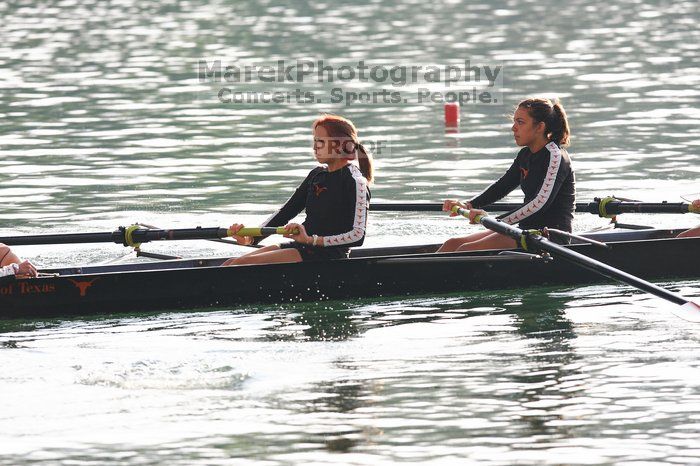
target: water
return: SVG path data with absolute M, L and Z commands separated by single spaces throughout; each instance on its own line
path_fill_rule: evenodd
M 64 2 L 41 5 L 25 0 L 0 4 L 0 234 L 107 230 L 137 221 L 165 227 L 224 226 L 236 221 L 255 224 L 286 199 L 312 164 L 309 126 L 319 111 L 336 111 L 356 121 L 362 137 L 389 140 L 390 151 L 378 156 L 374 200 L 434 200 L 477 193 L 505 169 L 516 152 L 506 116 L 518 99 L 531 95 L 558 96 L 564 103 L 572 123 L 574 160 L 580 201 L 611 193 L 651 201 L 680 201 L 680 196 L 698 192 L 699 85 L 697 10 L 695 2 L 575 2 L 565 8 L 555 2 L 496 2 L 471 5 L 410 2 L 243 4 L 219 1 Z M 303 464 L 388 464 L 397 462 L 507 464 L 699 464 L 700 402 L 699 329 L 670 315 L 662 301 L 613 285 L 570 289 L 546 289 L 284 306 L 241 307 L 207 312 L 104 317 L 97 319 L 1 322 L 0 343 L 0 464 Z M 299 59 L 388 64 L 471 63 L 504 66 L 503 105 L 464 105 L 459 133 L 445 133 L 441 104 L 339 104 L 240 105 L 219 103 L 213 84 L 197 82 L 196 60 L 214 57 L 260 64 Z M 439 215 L 373 213 L 368 230 L 368 246 L 436 242 L 475 228 Z M 44 266 L 134 259 L 119 245 L 18 248 L 18 253 Z M 213 243 L 155 244 L 149 250 L 187 256 L 241 253 Z M 691 217 L 630 215 L 623 221 L 666 226 L 691 226 Z M 699 281 L 667 284 L 690 297 L 700 297 Z M 604 224 L 602 219 L 580 215 L 576 220 L 579 231 Z M 242 90 L 287 90 L 295 86 L 254 83 Z M 328 89 L 310 82 L 308 87 L 321 95 Z
M 3 465 L 26 461 L 152 464 L 224 464 L 234 462 L 373 464 L 405 460 L 441 463 L 460 458 L 483 464 L 599 464 L 642 461 L 688 464 L 697 461 L 700 368 L 694 355 L 700 332 L 667 312 L 660 303 L 614 286 L 571 290 L 539 290 L 373 302 L 308 305 L 67 322 L 7 324 L 4 335 L 2 393 Z M 680 291 L 697 295 L 697 287 L 683 287 Z

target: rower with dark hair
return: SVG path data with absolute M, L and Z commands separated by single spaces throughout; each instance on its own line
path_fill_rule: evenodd
M 325 165 L 313 169 L 281 209 L 261 225 L 272 227 L 285 225 L 286 237 L 291 238 L 294 242 L 268 246 L 240 257 L 229 259 L 223 265 L 235 265 L 286 262 L 293 262 L 348 258 L 350 247 L 360 246 L 364 240 L 370 197 L 368 185 L 373 180 L 373 159 L 358 139 L 357 130 L 351 121 L 337 115 L 325 115 L 313 122 L 314 154 L 318 162 Z M 302 224 L 292 223 L 284 224 L 305 210 L 306 218 Z M 249 237 L 233 236 L 241 244 L 252 244 L 253 239 Z M 242 224 L 233 224 L 230 229 L 236 232 L 242 228 Z M 351 163 L 353 159 L 358 159 L 358 165 Z
M 681 238 L 686 237 L 693 237 L 700 236 L 700 224 L 699 226 L 689 229 L 679 234 L 677 237 Z M 700 211 L 700 199 L 698 199 L 694 201 L 693 200 L 692 205 L 693 209 L 697 212 Z
M 22 261 L 16 254 L 12 252 L 10 248 L 4 244 L 0 243 L 0 277 L 3 277 L 11 275 L 20 276 L 37 277 L 37 270 L 31 262 L 27 261 Z
M 512 130 L 516 144 L 523 147 L 505 174 L 479 195 L 465 203 L 452 199 L 444 201 L 443 210 L 450 212 L 455 205 L 471 210 L 470 220 L 485 212 L 479 208 L 498 201 L 520 186 L 525 196 L 524 205 L 497 218 L 509 224 L 518 223 L 521 229 L 541 229 L 546 227 L 571 232 L 575 200 L 575 179 L 569 155 L 564 148 L 568 146 L 570 137 L 568 119 L 561 103 L 539 98 L 522 100 L 517 106 L 513 118 Z M 488 230 L 463 237 L 451 238 L 442 245 L 438 252 L 512 248 L 515 242 L 512 238 Z

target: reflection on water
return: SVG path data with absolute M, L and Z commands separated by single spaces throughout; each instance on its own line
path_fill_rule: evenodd
M 533 437 L 567 438 L 575 435 L 567 425 L 564 415 L 556 410 L 558 407 L 576 403 L 575 399 L 583 389 L 581 385 L 587 376 L 580 371 L 579 357 L 570 342 L 576 338 L 573 324 L 566 316 L 566 305 L 570 298 L 564 297 L 555 297 L 538 293 L 527 293 L 522 296 L 521 303 L 525 310 L 517 315 L 520 322 L 518 331 L 526 337 L 533 339 L 533 344 L 527 358 L 535 365 L 526 374 L 514 374 L 514 380 L 528 388 L 518 398 L 521 404 L 531 409 L 529 413 L 521 419 Z
M 700 335 L 646 296 L 613 286 L 565 290 L 526 290 L 394 300 L 367 300 L 354 303 L 331 302 L 196 313 L 160 314 L 118 318 L 6 324 L 0 358 L 6 374 L 2 379 L 4 421 L 5 454 L 0 464 L 16 464 L 17 457 L 36 458 L 32 439 L 42 438 L 41 456 L 99 461 L 125 449 L 128 461 L 139 463 L 153 458 L 175 464 L 211 464 L 211 458 L 266 460 L 274 464 L 315 461 L 348 464 L 348 455 L 360 465 L 411 457 L 415 462 L 456 456 L 487 464 L 511 464 L 523 457 L 550 464 L 572 463 L 585 454 L 595 464 L 623 460 L 660 461 L 677 448 L 686 450 L 684 458 L 692 459 L 693 417 L 698 415 L 693 349 Z M 680 290 L 691 297 L 698 283 L 689 282 Z M 109 437 L 103 437 L 95 426 L 108 427 Z M 134 437 L 134 427 L 151 435 Z M 41 412 L 41 427 L 30 421 Z

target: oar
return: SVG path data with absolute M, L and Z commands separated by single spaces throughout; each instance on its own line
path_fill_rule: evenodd
M 223 238 L 233 236 L 233 232 L 226 228 L 203 228 L 199 227 L 187 229 L 153 229 L 143 228 L 137 224 L 129 227 L 120 227 L 112 232 L 83 233 L 16 236 L 0 237 L 0 242 L 10 246 L 31 245 L 91 243 L 112 243 L 123 244 L 124 246 L 137 247 L 142 243 L 161 240 L 191 240 Z M 266 236 L 274 234 L 286 234 L 284 227 L 262 227 L 260 228 L 243 228 L 236 233 L 240 236 Z
M 612 197 L 596 198 L 591 202 L 575 203 L 575 212 L 596 214 L 602 217 L 610 217 L 624 213 L 667 213 L 671 214 L 686 213 L 700 213 L 699 209 L 688 203 L 670 203 L 666 202 L 654 203 L 649 203 L 633 201 L 625 201 Z M 426 202 L 422 203 L 371 203 L 371 211 L 409 211 L 438 212 L 442 211 L 443 203 L 433 203 Z M 507 212 L 522 207 L 523 203 L 495 203 L 482 208 L 486 210 L 494 212 Z
M 510 237 L 526 249 L 541 250 L 602 275 L 627 284 L 678 305 L 671 310 L 677 316 L 693 322 L 700 322 L 700 306 L 684 297 L 637 277 L 550 241 L 537 232 L 525 231 L 518 228 L 485 215 L 477 215 L 474 221 L 493 231 Z M 454 206 L 453 212 L 469 217 L 469 210 Z
M 232 241 L 225 239 L 216 238 L 212 239 L 207 239 L 206 241 L 214 242 L 236 246 L 246 247 L 253 248 L 262 248 L 263 246 L 256 244 L 240 244 L 234 241 Z M 150 229 L 159 229 L 159 227 L 153 225 L 142 223 L 137 223 L 137 225 Z M 136 255 L 141 255 L 145 257 L 150 257 L 154 255 L 154 253 L 146 253 L 142 251 Z M 179 259 L 179 257 L 171 256 L 170 259 Z M 167 255 L 163 258 L 167 261 Z M 153 258 L 158 258 L 157 256 Z

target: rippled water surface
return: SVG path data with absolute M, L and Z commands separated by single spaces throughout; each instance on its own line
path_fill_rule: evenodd
M 473 195 L 501 174 L 516 153 L 506 116 L 518 100 L 528 95 L 559 96 L 570 116 L 579 201 L 610 193 L 651 201 L 697 197 L 700 126 L 699 16 L 696 2 L 502 1 L 478 4 L 376 1 L 358 4 L 201 1 L 16 1 L 0 3 L 0 234 L 101 231 L 138 221 L 165 227 L 224 226 L 236 220 L 254 225 L 268 216 L 312 167 L 310 124 L 321 110 L 341 113 L 356 121 L 362 137 L 389 142 L 377 159 L 377 180 L 372 189 L 374 201 L 436 200 Z M 0 321 L 0 464 L 391 464 L 396 462 L 505 464 L 700 464 L 700 396 L 699 327 L 675 318 L 661 301 L 615 285 L 571 289 L 545 289 L 283 306 L 240 307 L 209 312 L 114 316 L 71 321 Z M 387 65 L 470 63 L 503 67 L 502 102 L 494 105 L 462 105 L 459 132 L 445 132 L 441 103 L 365 104 L 231 104 L 217 100 L 219 84 L 197 80 L 197 60 L 217 58 L 230 63 L 270 64 L 280 60 L 324 60 L 337 66 L 359 61 Z M 377 213 L 371 215 L 367 245 L 385 245 L 436 242 L 474 228 L 438 215 Z M 19 248 L 17 252 L 43 266 L 135 259 L 120 245 Z M 151 250 L 188 256 L 241 253 L 213 243 L 152 245 Z M 666 226 L 690 226 L 697 218 L 631 215 L 624 221 Z M 255 83 L 232 86 L 241 91 L 289 91 L 296 83 Z M 690 297 L 700 297 L 699 281 L 666 284 Z M 391 89 L 391 84 L 347 83 L 347 91 Z M 577 230 L 604 225 L 602 219 L 579 215 Z M 324 96 L 328 87 L 307 81 L 300 86 Z

